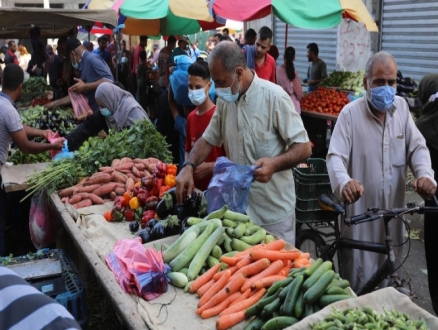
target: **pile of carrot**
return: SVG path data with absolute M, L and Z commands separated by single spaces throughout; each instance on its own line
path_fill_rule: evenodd
M 115 159 L 110 166 L 101 167 L 98 172 L 89 177 L 84 178 L 76 185 L 64 189 L 59 192 L 62 203 L 69 204 L 76 208 L 81 208 L 101 204 L 114 200 L 117 196 L 121 196 L 127 191 L 133 191 L 135 184 L 139 183 L 143 177 L 151 177 L 155 169 L 155 165 L 159 160 L 155 158 L 141 159 L 133 159 L 127 157 L 120 159 Z
M 221 264 L 217 264 L 191 283 L 189 289 L 189 293 L 196 293 L 200 299 L 196 313 L 204 319 L 219 315 L 216 325 L 217 330 L 227 329 L 245 320 L 245 310 L 254 305 L 264 296 L 267 289 L 277 281 L 285 279 L 291 268 L 309 267 L 310 253 L 303 253 L 298 250 L 285 250 L 285 241 L 277 240 L 270 243 L 256 245 L 231 257 L 221 256 L 221 261 L 229 266 L 220 272 Z

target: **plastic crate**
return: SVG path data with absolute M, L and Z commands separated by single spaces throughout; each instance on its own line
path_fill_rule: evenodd
M 320 210 L 308 211 L 301 210 L 297 208 L 296 209 L 296 221 L 299 222 L 313 222 L 330 221 L 334 220 L 337 216 L 333 213 Z
M 307 159 L 307 168 L 294 168 L 293 172 L 295 178 L 300 180 L 300 182 L 304 184 L 317 183 L 330 183 L 325 159 L 313 158 Z
M 79 276 L 76 267 L 62 249 L 44 249 L 39 251 L 31 256 L 27 255 L 13 258 L 9 263 L 12 270 L 17 266 L 28 264 L 32 264 L 52 260 L 59 261 L 61 265 L 61 273 L 52 274 L 45 276 L 40 274 L 36 277 L 32 277 L 32 274 L 25 276 L 21 275 L 27 282 L 45 294 L 53 298 L 67 309 L 81 326 L 87 323 L 88 315 L 86 305 L 86 293 Z
M 301 179 L 297 178 L 295 178 L 295 187 L 296 197 L 302 200 L 312 200 L 317 199 L 320 195 L 325 193 L 326 194 L 332 192 L 330 183 L 302 183 Z

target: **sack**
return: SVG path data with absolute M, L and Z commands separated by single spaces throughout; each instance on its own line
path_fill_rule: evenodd
M 93 114 L 93 112 L 88 103 L 88 99 L 86 97 L 79 93 L 73 92 L 69 90 L 68 93 L 69 94 L 72 105 L 74 112 L 74 118 L 78 120 L 83 120 L 87 118 L 89 116 Z
M 210 213 L 221 208 L 223 205 L 228 205 L 229 209 L 235 212 L 243 213 L 245 212 L 249 202 L 250 187 L 253 180 L 254 171 L 258 168 L 254 165 L 238 165 L 232 162 L 227 157 L 218 157 L 214 166 L 213 176 L 208 187 L 206 196 L 207 200 L 207 211 Z
M 47 192 L 45 190 L 38 192 L 32 197 L 31 202 L 29 220 L 29 229 L 32 241 L 36 249 L 39 249 L 47 247 L 51 244 L 55 243 L 58 226 L 56 219 L 56 214 L 54 209 L 51 205 Z
M 137 237 L 133 239 L 120 239 L 115 245 L 112 252 L 105 258 L 107 265 L 115 275 L 117 281 L 121 287 L 125 292 L 132 293 L 142 297 L 147 300 L 151 300 L 157 298 L 163 293 L 167 292 L 167 284 L 169 280 L 167 276 L 170 270 L 169 266 L 165 264 L 161 253 L 152 248 L 146 250 L 141 243 L 141 238 Z

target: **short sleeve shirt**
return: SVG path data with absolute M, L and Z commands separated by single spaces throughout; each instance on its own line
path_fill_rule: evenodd
M 19 131 L 23 129 L 23 126 L 18 112 L 13 105 L 11 100 L 2 93 L 0 95 L 0 165 L 4 164 L 8 157 L 8 151 L 9 145 L 11 141 L 11 134 Z
M 92 83 L 97 81 L 103 78 L 113 83 L 114 79 L 110 69 L 103 59 L 99 55 L 85 51 L 81 59 L 80 64 L 80 79 L 86 83 Z M 95 97 L 95 91 L 86 91 L 81 93 L 88 98 L 88 102 L 94 113 L 98 112 L 99 108 L 96 102 Z
M 276 63 L 274 59 L 271 55 L 267 54 L 265 56 L 265 60 L 261 66 L 259 67 L 255 60 L 255 71 L 258 77 L 272 82 L 272 83 L 276 83 Z
M 312 62 L 309 66 L 308 70 L 308 74 L 309 80 L 319 80 L 327 77 L 327 68 L 326 64 L 323 60 L 319 59 L 319 61 L 315 63 Z M 317 88 L 317 86 L 309 86 L 311 90 L 313 90 Z
M 217 108 L 203 136 L 208 143 L 215 146 L 221 146 L 223 142 L 227 157 L 233 162 L 243 165 L 253 165 L 258 159 L 266 157 L 275 157 L 282 154 L 295 143 L 305 143 L 309 141 L 300 116 L 295 110 L 289 95 L 279 86 L 268 81 L 261 79 L 254 73 L 254 78 L 247 92 L 236 102 L 227 103 L 218 98 Z M 257 224 L 268 225 L 279 223 L 295 211 L 295 191 L 292 170 L 288 169 L 274 174 L 268 183 L 261 183 L 256 181 L 252 182 L 249 204 L 246 212 Z
M 111 56 L 108 50 L 104 49 L 102 53 L 99 49 L 99 48 L 96 49 L 92 52 L 96 54 L 97 54 L 103 58 L 106 63 L 110 62 L 111 58 Z

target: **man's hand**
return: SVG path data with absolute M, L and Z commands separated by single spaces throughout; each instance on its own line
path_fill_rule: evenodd
M 71 87 L 70 86 L 70 90 L 74 92 L 81 93 L 85 91 L 85 84 L 81 79 L 75 78 L 74 79 L 77 83 Z
M 52 149 L 59 150 L 60 150 L 64 147 L 64 143 L 65 139 L 64 138 L 60 139 L 60 140 L 53 143 L 51 143 Z
M 355 180 L 350 180 L 344 187 L 342 193 L 344 200 L 348 203 L 352 203 L 356 202 L 359 198 L 363 196 L 364 192 L 364 189 L 362 185 L 359 181 Z
M 426 177 L 421 177 L 419 178 L 414 180 L 413 183 L 413 187 L 414 191 L 424 198 L 432 198 L 435 193 L 437 188 L 432 180 Z
M 183 196 L 186 189 L 187 191 L 187 196 L 190 196 L 192 191 L 194 190 L 193 170 L 192 166 L 188 165 L 187 164 L 180 172 L 176 178 L 176 194 L 177 202 L 181 204 L 184 200 L 183 201 Z
M 57 102 L 55 101 L 54 101 L 47 103 L 45 106 L 45 108 L 49 110 L 54 110 L 57 106 Z
M 42 130 L 42 134 L 41 137 L 48 141 L 48 138 L 49 134 L 54 134 L 54 132 L 52 130 L 48 129 L 46 130 Z
M 208 163 L 204 162 L 197 166 L 194 172 L 194 177 L 199 180 L 203 179 L 204 178 L 213 173 L 213 167 L 214 163 Z
M 253 164 L 260 167 L 254 172 L 254 179 L 260 182 L 265 183 L 269 182 L 272 176 L 276 171 L 277 167 L 276 166 L 276 162 L 272 159 L 274 158 L 262 158 L 257 161 Z

